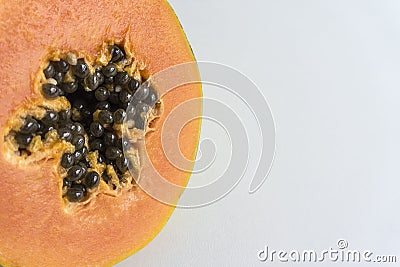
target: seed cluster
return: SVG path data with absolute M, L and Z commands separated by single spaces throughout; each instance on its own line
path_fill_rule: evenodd
M 87 196 L 89 190 L 98 187 L 101 179 L 108 183 L 111 178 L 108 172 L 99 173 L 92 168 L 88 155 L 91 151 L 98 151 L 97 162 L 113 168 L 121 182 L 131 163 L 123 154 L 123 150 L 129 148 L 129 142 L 123 140 L 118 125 L 122 124 L 126 116 L 128 104 L 133 103 L 128 112 L 134 116 L 130 126 L 141 130 L 145 130 L 146 117 L 149 111 L 159 99 L 157 93 L 152 87 L 142 86 L 138 80 L 131 77 L 125 69 L 129 66 L 130 62 L 126 60 L 125 51 L 117 45 L 108 47 L 111 59 L 106 66 L 91 66 L 82 58 L 77 58 L 75 54 L 69 53 L 63 58 L 58 61 L 50 61 L 48 65 L 43 71 L 47 81 L 42 87 L 42 95 L 49 100 L 56 99 L 61 96 L 65 97 L 71 104 L 71 108 L 57 112 L 48 108 L 44 117 L 38 118 L 31 116 L 24 117 L 24 124 L 15 134 L 15 139 L 20 151 L 29 151 L 29 146 L 35 136 L 40 136 L 42 140 L 46 140 L 46 134 L 53 130 L 57 131 L 58 137 L 74 146 L 74 152 L 66 152 L 62 155 L 60 165 L 65 169 L 67 174 L 63 181 L 65 196 L 70 202 L 79 202 Z

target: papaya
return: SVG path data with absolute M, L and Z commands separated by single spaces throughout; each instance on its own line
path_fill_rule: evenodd
M 178 168 L 163 154 L 162 133 L 163 124 L 176 107 L 190 100 L 202 97 L 201 85 L 197 83 L 183 84 L 165 94 L 159 91 L 157 85 L 149 82 L 154 75 L 173 66 L 196 61 L 180 24 L 170 5 L 164 0 L 128 0 L 112 2 L 101 0 L 94 1 L 0 0 L 0 54 L 2 61 L 0 71 L 0 216 L 0 266 L 110 266 L 128 257 L 148 244 L 161 230 L 174 210 L 174 206 L 155 199 L 137 183 L 138 178 L 151 181 L 155 170 L 167 181 L 184 189 L 187 184 L 196 154 L 200 132 L 201 118 L 170 128 L 180 132 L 178 140 L 180 151 L 187 160 L 183 168 Z M 190 112 L 200 117 L 202 109 L 200 101 L 190 104 Z M 148 157 L 141 157 L 137 140 L 142 140 Z M 199 77 L 198 69 L 190 69 L 192 76 Z

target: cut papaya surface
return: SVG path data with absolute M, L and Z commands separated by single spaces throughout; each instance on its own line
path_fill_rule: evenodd
M 162 130 L 163 124 L 176 107 L 192 99 L 201 98 L 202 93 L 200 84 L 184 84 L 163 95 L 150 81 L 153 75 L 179 64 L 196 61 L 181 26 L 169 4 L 165 0 L 97 1 L 14 1 L 0 1 L 0 54 L 3 62 L 0 71 L 0 182 L 0 266 L 110 266 L 133 254 L 151 241 L 163 227 L 174 210 L 174 205 L 165 204 L 143 191 L 137 183 L 137 179 L 151 181 L 154 169 L 167 181 L 182 187 L 182 192 L 188 181 L 196 154 L 201 123 L 200 119 L 191 120 L 184 125 L 177 121 L 176 129 L 179 133 L 179 149 L 186 159 L 178 169 L 164 154 L 162 140 L 166 140 Z M 194 115 L 201 116 L 201 102 L 193 102 L 189 111 Z M 190 74 L 198 78 L 198 69 L 192 69 Z M 145 140 L 145 147 L 140 148 L 139 139 Z M 141 149 L 145 149 L 147 157 L 140 156 Z M 178 203 L 177 197 L 171 202 Z

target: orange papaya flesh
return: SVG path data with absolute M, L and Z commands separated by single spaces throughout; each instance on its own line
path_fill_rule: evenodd
M 95 188 L 88 188 L 84 198 L 76 202 L 67 197 L 68 186 L 63 185 L 69 170 L 60 166 L 63 154 L 69 152 L 74 153 L 76 146 L 60 138 L 58 130 L 49 131 L 44 137 L 34 137 L 26 148 L 15 137 L 22 132 L 28 117 L 40 122 L 49 110 L 57 112 L 72 109 L 71 103 L 75 98 L 66 93 L 49 100 L 42 85 L 55 83 L 43 73 L 51 62 L 71 62 L 69 73 L 74 73 L 74 57 L 83 59 L 88 66 L 90 75 L 107 65 L 112 59 L 112 47 L 120 48 L 124 55 L 123 63 L 116 62 L 119 72 L 126 71 L 130 78 L 143 82 L 159 72 L 175 65 L 195 60 L 180 24 L 168 3 L 162 0 L 122 1 L 113 4 L 108 1 L 71 1 L 67 3 L 50 1 L 20 1 L 10 0 L 0 6 L 0 50 L 3 66 L 0 71 L 0 166 L 2 170 L 0 192 L 0 265 L 8 266 L 110 266 L 129 256 L 149 243 L 163 227 L 174 210 L 174 206 L 165 204 L 153 198 L 138 186 L 130 173 L 122 174 L 114 170 L 116 164 L 98 164 L 98 151 L 91 151 L 86 172 L 107 172 L 112 178 L 107 181 L 102 178 Z M 169 114 L 181 103 L 201 97 L 201 86 L 197 84 L 186 84 L 163 95 L 147 113 L 147 124 L 141 129 L 135 129 L 135 134 L 145 139 L 146 150 L 151 163 L 143 165 L 155 168 L 167 181 L 184 187 L 187 183 L 191 172 L 183 171 L 193 167 L 190 162 L 182 168 L 176 168 L 162 152 L 162 126 Z M 179 131 L 179 148 L 187 159 L 194 160 L 196 154 L 201 122 L 198 118 L 189 122 Z M 136 166 L 141 176 L 151 180 L 151 171 L 145 168 L 140 169 L 140 158 Z M 192 102 L 191 113 L 201 115 L 201 102 Z M 89 137 L 90 128 L 84 134 L 86 145 L 90 151 Z M 117 135 L 121 135 L 121 129 L 116 126 L 108 129 Z M 69 182 L 87 186 L 89 182 L 84 179 Z M 84 87 L 89 84 L 82 78 L 80 90 L 91 89 Z M 99 113 L 92 112 L 92 121 L 99 120 Z M 65 74 L 62 83 L 66 80 L 69 74 Z M 194 69 L 193 76 L 199 76 Z

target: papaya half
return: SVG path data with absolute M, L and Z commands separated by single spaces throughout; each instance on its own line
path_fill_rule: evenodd
M 168 3 L 163 0 L 82 1 L 14 0 L 0 0 L 0 122 L 0 266 L 110 266 L 133 254 L 151 241 L 163 227 L 174 210 L 174 205 L 165 204 L 144 191 L 137 182 L 137 178 L 151 180 L 155 169 L 166 180 L 183 188 L 187 184 L 196 154 L 201 123 L 200 119 L 190 120 L 183 127 L 176 122 L 180 152 L 188 159 L 179 169 L 163 154 L 162 127 L 168 116 L 179 104 L 202 97 L 201 84 L 183 84 L 163 95 L 150 81 L 152 76 L 170 67 L 195 60 L 179 21 Z M 190 106 L 190 113 L 201 117 L 201 102 L 193 102 Z M 139 150 L 144 149 L 148 155 L 144 159 Z M 198 77 L 198 70 L 190 70 L 193 76 Z M 142 149 L 137 140 L 145 140 Z

